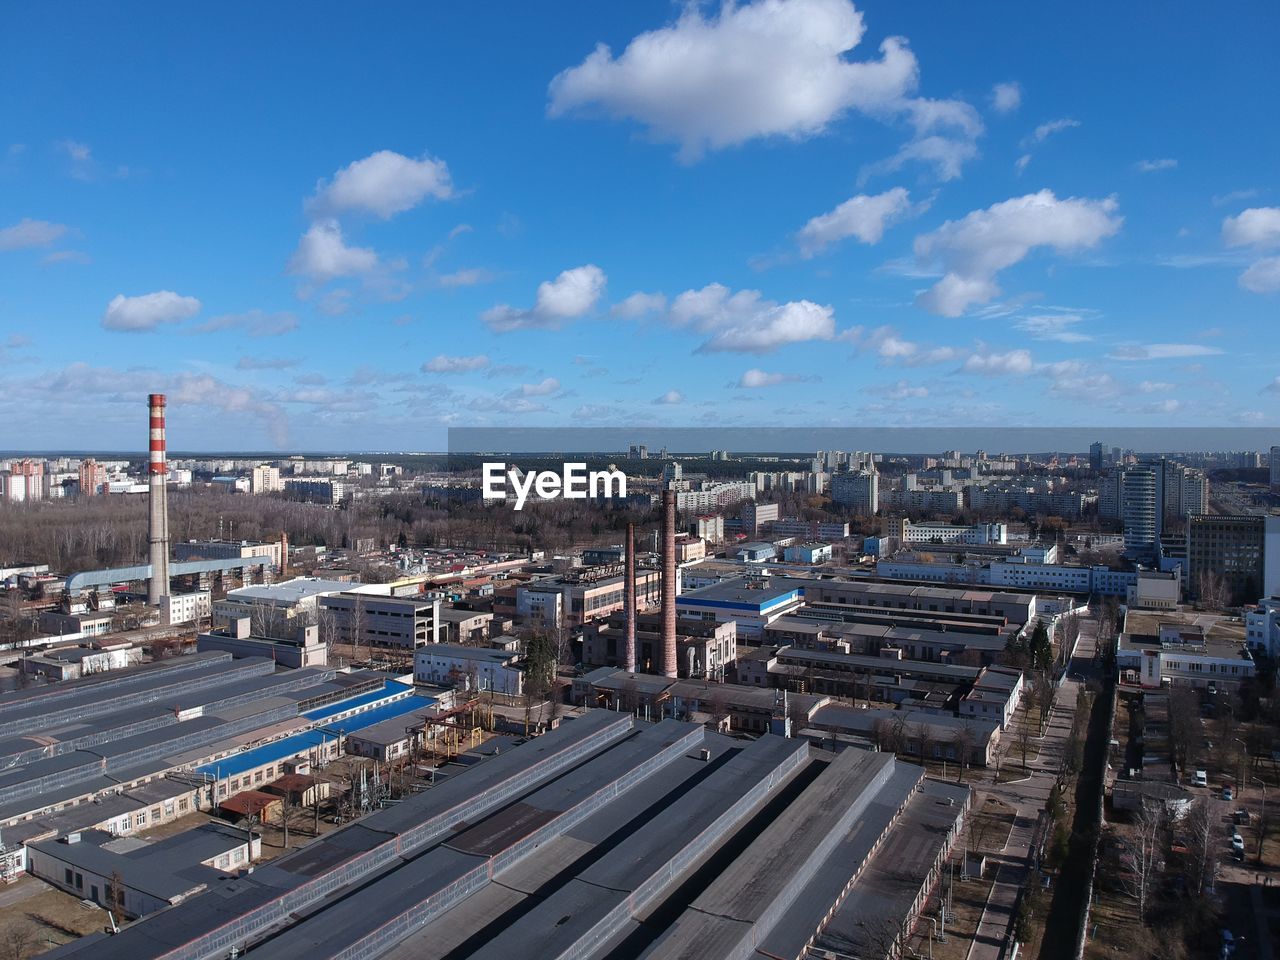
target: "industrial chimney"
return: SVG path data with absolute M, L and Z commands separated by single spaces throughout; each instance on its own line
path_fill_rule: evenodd
M 625 621 L 624 652 L 624 667 L 627 672 L 634 673 L 636 668 L 636 595 L 635 582 L 636 568 L 635 545 L 635 524 L 629 521 L 626 528 L 624 563 L 624 599 Z
M 674 679 L 678 677 L 676 630 L 676 597 L 677 591 L 676 578 L 677 574 L 676 553 L 676 492 L 666 489 L 663 493 L 663 519 L 661 599 L 662 617 L 662 675 Z
M 169 595 L 169 541 L 166 486 L 167 470 L 165 419 L 166 397 L 162 394 L 150 394 L 149 399 L 149 525 L 148 535 L 151 575 L 148 586 L 148 605 L 159 606 L 162 597 Z

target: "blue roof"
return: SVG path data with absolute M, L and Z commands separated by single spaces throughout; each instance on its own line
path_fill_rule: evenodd
M 429 708 L 437 702 L 437 698 L 415 695 L 346 718 L 325 729 L 340 730 L 344 733 L 350 733 L 405 714 Z
M 402 694 L 410 690 L 407 684 L 394 680 L 388 680 L 381 690 L 374 691 L 305 712 L 301 715 L 310 720 L 321 722 L 334 715 L 371 704 L 376 703 L 393 695 Z
M 235 776 L 272 762 L 294 756 L 320 744 L 334 739 L 333 735 L 314 730 L 298 734 L 229 756 L 197 768 L 196 773 L 218 779 Z
M 415 711 L 428 708 L 436 703 L 437 698 L 415 695 L 362 712 L 338 722 L 334 728 L 320 728 L 293 735 L 198 767 L 196 773 L 219 779 L 236 776 L 259 767 L 300 754 L 325 742 L 332 742 L 338 728 L 345 734 Z M 404 686 L 391 680 L 388 685 Z

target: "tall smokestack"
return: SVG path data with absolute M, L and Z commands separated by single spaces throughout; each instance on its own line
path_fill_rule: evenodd
M 676 631 L 676 578 L 677 574 L 676 555 L 676 503 L 674 491 L 664 490 L 663 497 L 662 578 L 661 583 L 662 631 L 662 675 L 673 679 L 678 677 Z
M 636 668 L 636 595 L 635 582 L 636 568 L 635 545 L 635 524 L 629 521 L 626 528 L 624 563 L 624 598 L 625 620 L 624 655 L 624 666 L 627 672 L 634 673 Z
M 164 394 L 150 394 L 149 401 L 149 556 L 151 575 L 148 586 L 148 605 L 159 606 L 162 597 L 169 594 L 169 541 L 166 486 L 167 470 L 165 418 L 166 398 Z

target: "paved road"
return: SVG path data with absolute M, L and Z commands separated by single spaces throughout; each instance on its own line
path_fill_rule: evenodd
M 1056 693 L 1053 707 L 1044 737 L 1040 740 L 1038 758 L 1029 762 L 1030 774 L 1025 780 L 1002 784 L 974 783 L 975 792 L 996 797 L 1015 810 L 1015 823 L 1005 847 L 996 858 L 996 875 L 990 896 L 967 955 L 967 960 L 999 960 L 1001 947 L 1012 918 L 1012 910 L 1019 891 L 1025 882 L 1031 865 L 1031 848 L 1036 823 L 1061 768 L 1064 748 L 1073 723 L 1077 695 L 1083 683 L 1091 674 L 1096 646 L 1096 620 L 1085 620 L 1068 675 L 1083 677 L 1079 681 L 1066 679 Z M 1006 755 L 1005 769 L 1015 769 L 1021 758 Z M 1008 752 L 1012 752 L 1013 738 L 1009 737 Z
M 0 888 L 0 909 L 4 909 L 20 903 L 43 892 L 55 889 L 51 886 L 38 878 L 28 876 L 24 876 L 12 884 Z

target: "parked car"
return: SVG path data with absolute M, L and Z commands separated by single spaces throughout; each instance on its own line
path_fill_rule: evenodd
M 1234 812 L 1233 817 L 1234 823 L 1239 824 L 1246 824 L 1250 823 L 1250 815 L 1247 809 L 1243 808 L 1239 808 Z
M 1193 785 L 1199 787 L 1207 787 L 1207 771 L 1202 769 L 1197 769 L 1194 774 Z
M 1227 784 L 1222 787 L 1221 798 L 1226 801 L 1230 801 L 1234 799 L 1234 792 L 1232 784 Z
M 1227 929 L 1223 929 L 1221 933 L 1221 949 L 1220 956 L 1222 960 L 1226 960 L 1234 954 L 1236 945 L 1235 940 L 1231 931 Z

